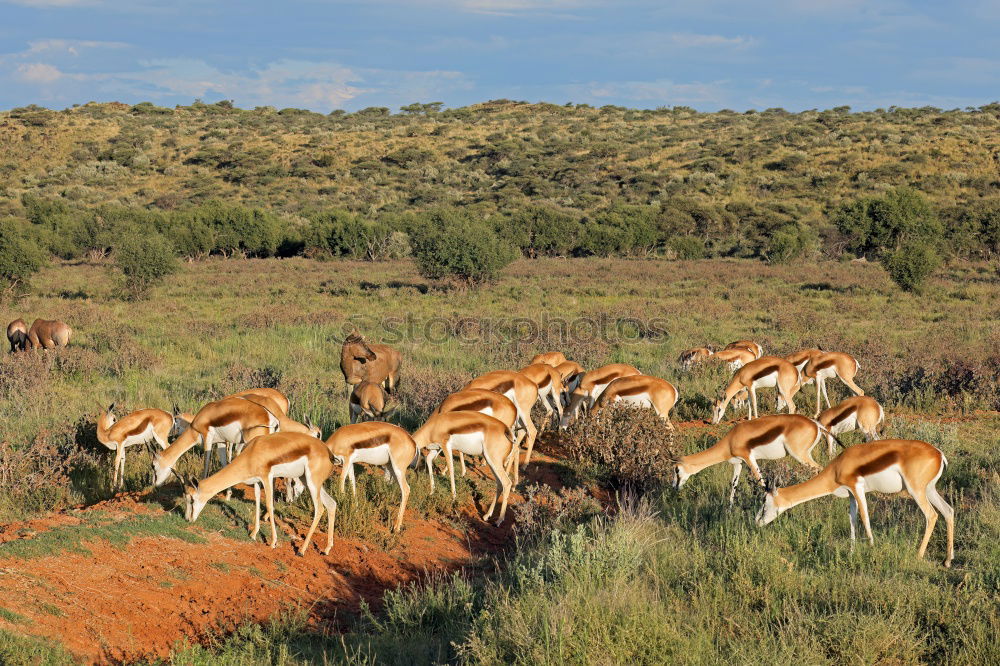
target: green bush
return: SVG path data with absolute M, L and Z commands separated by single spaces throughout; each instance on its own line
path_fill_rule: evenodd
M 405 255 L 400 239 L 392 225 L 381 221 L 373 221 L 348 211 L 340 210 L 332 210 L 313 216 L 309 225 L 303 232 L 303 243 L 305 252 L 312 256 L 343 257 L 374 261 Z
M 13 219 L 0 220 L 0 302 L 18 299 L 28 291 L 30 278 L 44 264 L 44 254 L 27 228 Z
M 466 214 L 451 210 L 430 212 L 418 216 L 410 225 L 410 242 L 413 256 L 422 275 L 431 279 L 453 278 L 470 285 L 481 284 L 497 280 L 501 270 L 517 257 L 517 250 L 508 242 L 499 238 L 491 226 L 485 222 L 470 217 Z
M 929 243 L 914 240 L 906 243 L 891 253 L 883 255 L 881 262 L 892 280 L 903 290 L 913 292 L 919 292 L 926 280 L 940 265 L 941 259 L 936 249 Z
M 135 234 L 123 237 L 114 247 L 113 256 L 113 265 L 122 275 L 122 293 L 126 299 L 137 300 L 146 296 L 152 287 L 162 282 L 164 278 L 177 271 L 177 261 L 173 244 L 160 234 L 153 233 L 141 235 Z
M 690 260 L 703 259 L 707 254 L 705 243 L 699 238 L 692 236 L 674 236 L 668 243 L 668 248 L 673 252 L 677 259 L 684 260 Z
M 905 243 L 917 240 L 936 244 L 943 234 L 944 229 L 936 213 L 924 197 L 918 192 L 908 187 L 900 187 L 889 191 L 883 198 L 864 198 L 841 207 L 834 220 L 839 230 L 848 237 L 850 251 L 870 259 L 880 259 L 883 255 L 893 253 Z

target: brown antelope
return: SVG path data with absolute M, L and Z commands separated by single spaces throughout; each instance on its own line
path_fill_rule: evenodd
M 288 397 L 276 389 L 270 388 L 254 388 L 237 392 L 220 398 L 220 400 L 237 397 L 244 397 L 250 395 L 260 396 L 272 400 L 283 415 L 287 415 L 290 404 Z
M 753 352 L 757 360 L 763 356 L 763 348 L 757 343 L 750 340 L 737 340 L 726 345 L 724 349 L 745 348 Z
M 64 347 L 68 345 L 72 334 L 72 329 L 63 322 L 56 320 L 50 320 L 36 319 L 32 324 L 28 332 L 28 338 L 30 346 L 36 349 L 52 349 L 58 347 Z
M 879 425 L 884 422 L 884 411 L 882 407 L 875 399 L 868 396 L 853 396 L 846 399 L 837 405 L 822 412 L 818 418 L 819 422 L 830 431 L 828 438 L 829 456 L 833 456 L 835 450 L 833 436 L 858 429 L 863 432 L 869 442 L 879 438 L 877 430 Z
M 826 387 L 826 379 L 837 377 L 858 396 L 864 396 L 864 391 L 854 383 L 854 379 L 859 369 L 859 364 L 853 356 L 840 352 L 827 352 L 814 358 L 806 365 L 803 375 L 806 379 L 815 379 L 817 401 L 815 415 L 819 415 L 821 407 L 820 400 L 821 395 L 825 400 L 827 407 L 831 407 Z
M 757 359 L 755 352 L 746 347 L 733 347 L 724 349 L 714 354 L 714 358 L 719 360 L 728 364 L 729 370 L 734 372 L 743 366 Z
M 544 429 L 550 420 L 554 409 L 558 418 L 561 419 L 563 407 L 562 402 L 562 395 L 565 390 L 561 376 L 554 366 L 542 363 L 535 363 L 522 368 L 519 372 L 535 383 L 538 390 L 538 401 L 546 413 L 542 428 Z
M 160 486 L 165 482 L 182 454 L 199 444 L 204 445 L 205 453 L 203 477 L 207 477 L 212 451 L 221 444 L 220 458 L 225 455 L 225 447 L 228 443 L 241 444 L 249 441 L 258 436 L 276 431 L 279 425 L 279 419 L 275 414 L 256 403 L 243 398 L 228 398 L 207 404 L 198 411 L 188 428 L 165 450 L 156 454 L 153 461 L 154 486 Z
M 715 403 L 712 423 L 716 424 L 720 422 L 730 401 L 745 388 L 749 391 L 750 399 L 748 406 L 749 418 L 758 418 L 758 409 L 756 392 L 758 388 L 776 387 L 780 397 L 784 400 L 790 414 L 796 413 L 792 397 L 799 389 L 798 373 L 788 361 L 778 357 L 764 356 L 743 366 L 737 371 L 719 399 Z
M 810 500 L 829 495 L 850 498 L 850 528 L 852 547 L 856 537 L 857 516 L 860 511 L 867 538 L 873 544 L 866 493 L 871 492 L 894 494 L 905 492 L 915 501 L 925 517 L 925 531 L 918 549 L 918 558 L 923 558 L 938 517 L 938 512 L 944 517 L 947 527 L 947 554 L 943 566 L 950 567 L 954 554 L 954 509 L 937 493 L 936 484 L 948 462 L 940 450 L 924 441 L 890 439 L 860 444 L 846 448 L 817 475 L 808 481 L 791 486 L 769 490 L 756 520 L 759 527 L 770 523 L 780 514 L 794 506 Z
M 310 493 L 314 511 L 312 523 L 298 552 L 300 556 L 305 554 L 325 509 L 328 517 L 328 539 L 323 554 L 328 554 L 332 546 L 337 505 L 335 500 L 324 491 L 323 485 L 333 471 L 329 451 L 321 440 L 299 433 L 271 433 L 254 439 L 233 461 L 216 473 L 185 489 L 185 519 L 194 522 L 210 499 L 240 483 L 253 485 L 255 498 L 254 526 L 250 539 L 256 539 L 260 526 L 260 485 L 264 487 L 265 502 L 271 529 L 270 547 L 275 549 L 277 541 L 273 501 L 273 482 L 275 478 L 301 479 Z
M 563 405 L 568 404 L 569 394 L 576 389 L 582 379 L 585 372 L 584 368 L 578 363 L 574 361 L 566 361 L 555 367 L 559 373 L 564 386 Z
M 605 365 L 585 373 L 576 389 L 571 393 L 569 403 L 563 414 L 560 424 L 562 428 L 567 428 L 581 409 L 588 409 L 592 408 L 597 399 L 610 383 L 616 379 L 623 377 L 642 374 L 635 367 L 627 364 L 618 363 Z
M 730 498 L 730 506 L 734 503 L 735 494 L 744 463 L 748 467 L 753 478 L 763 485 L 763 479 L 757 461 L 782 459 L 787 455 L 816 471 L 822 469 L 811 455 L 826 430 L 818 422 L 805 416 L 792 414 L 766 416 L 737 424 L 713 446 L 700 452 L 681 457 L 675 468 L 674 488 L 680 489 L 691 476 L 711 466 L 728 461 L 733 467 Z
M 665 380 L 656 377 L 640 375 L 619 378 L 611 382 L 601 394 L 595 403 L 592 411 L 595 416 L 603 406 L 620 401 L 631 405 L 653 409 L 666 423 L 670 430 L 675 429 L 669 419 L 669 412 L 677 402 L 678 392 L 675 386 Z
M 507 425 L 493 417 L 477 412 L 456 411 L 433 415 L 412 435 L 420 451 L 443 450 L 448 468 L 453 498 L 456 498 L 453 452 L 458 451 L 471 455 L 480 455 L 484 457 L 496 480 L 496 493 L 490 506 L 482 518 L 487 522 L 493 514 L 498 499 L 502 492 L 502 503 L 496 525 L 500 525 L 504 519 L 512 484 L 508 471 L 512 465 L 516 465 L 517 450 L 511 432 Z
M 437 414 L 458 411 L 467 411 L 483 413 L 499 420 L 510 428 L 513 436 L 513 428 L 517 422 L 517 409 L 513 402 L 504 395 L 495 392 L 482 389 L 467 389 L 449 395 L 433 413 Z M 466 476 L 466 468 L 464 454 L 460 450 L 459 455 L 461 476 Z M 432 451 L 427 457 L 429 474 L 432 474 L 433 460 L 438 451 Z M 519 465 L 514 467 L 513 473 L 515 487 L 519 481 Z M 517 439 L 514 446 L 517 447 Z
M 710 347 L 698 347 L 682 351 L 678 357 L 677 362 L 683 371 L 689 371 L 693 366 L 701 363 L 713 356 L 714 352 Z
M 353 386 L 364 380 L 383 385 L 390 394 L 394 392 L 399 380 L 399 370 L 401 362 L 401 354 L 390 346 L 382 344 L 370 344 L 355 331 L 345 339 L 342 346 L 340 366 L 347 386 L 347 395 L 349 396 Z
M 117 421 L 113 412 L 115 404 L 113 403 L 97 417 L 96 432 L 98 441 L 116 454 L 113 463 L 112 488 L 119 488 L 123 483 L 125 460 L 125 451 L 127 447 L 138 445 L 144 446 L 154 442 L 163 450 L 169 446 L 168 438 L 186 429 L 193 418 L 190 414 L 173 415 L 163 410 L 151 408 L 134 411 Z
M 525 466 L 530 463 L 531 454 L 537 435 L 537 430 L 530 417 L 531 409 L 537 400 L 538 394 L 538 388 L 530 379 L 517 372 L 505 370 L 498 370 L 484 374 L 468 383 L 462 390 L 475 389 L 484 389 L 504 395 L 513 402 L 518 412 L 518 421 L 526 436 L 518 441 L 518 451 L 521 443 L 525 442 L 526 455 L 524 461 Z
M 391 472 L 401 490 L 401 502 L 393 530 L 400 531 L 410 490 L 405 474 L 408 467 L 417 461 L 417 446 L 413 438 L 403 429 L 395 425 L 382 422 L 366 422 L 342 426 L 325 442 L 330 454 L 342 467 L 339 492 L 344 493 L 347 478 L 351 481 L 352 492 L 356 497 L 356 484 L 354 470 L 354 463 L 365 463 L 383 467 L 388 478 Z
M 785 359 L 795 366 L 799 374 L 802 387 L 813 381 L 811 378 L 807 380 L 803 377 L 803 372 L 805 368 L 810 361 L 824 353 L 821 349 L 806 348 L 786 356 Z
M 568 360 L 562 352 L 547 352 L 545 353 L 541 353 L 532 358 L 531 365 L 540 363 L 556 367 Z
M 8 340 L 11 348 L 11 352 L 22 351 L 26 350 L 29 344 L 28 333 L 28 328 L 25 322 L 21 319 L 17 319 L 9 323 L 6 331 Z
M 350 420 L 352 424 L 361 421 L 383 421 L 390 410 L 386 408 L 388 396 L 384 388 L 379 384 L 372 383 L 366 379 L 354 385 L 350 397 L 349 404 Z

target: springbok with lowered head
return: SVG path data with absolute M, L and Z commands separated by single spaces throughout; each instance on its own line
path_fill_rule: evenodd
M 189 414 L 181 414 L 173 415 L 163 410 L 153 408 L 136 410 L 117 420 L 114 414 L 115 403 L 113 403 L 98 415 L 96 427 L 96 435 L 99 442 L 115 453 L 113 464 L 112 487 L 119 488 L 123 483 L 126 447 L 138 445 L 145 446 L 155 442 L 162 450 L 169 446 L 168 437 L 183 432 L 194 418 Z
M 68 345 L 72 334 L 72 329 L 62 321 L 56 320 L 35 319 L 28 332 L 28 345 L 35 349 L 52 349 L 58 347 L 64 347 Z
M 915 501 L 925 517 L 925 530 L 917 552 L 918 558 L 923 558 L 939 514 L 945 518 L 947 529 L 947 553 L 943 566 L 950 567 L 954 554 L 954 509 L 937 493 L 936 484 L 948 464 L 944 454 L 937 448 L 923 441 L 890 439 L 854 445 L 845 449 L 812 479 L 792 486 L 769 489 L 755 522 L 760 526 L 770 523 L 780 514 L 797 505 L 813 499 L 830 495 L 850 498 L 850 530 L 852 546 L 856 538 L 856 524 L 859 511 L 868 541 L 873 544 L 866 493 L 871 492 L 898 494 L 904 491 Z
M 518 450 L 521 442 L 525 442 L 526 452 L 524 462 L 525 467 L 529 464 L 535 441 L 537 437 L 537 429 L 531 418 L 531 409 L 538 398 L 538 389 L 536 384 L 527 377 L 521 373 L 507 370 L 499 370 L 486 373 L 469 382 L 462 390 L 475 389 L 483 389 L 502 394 L 512 401 L 517 409 L 519 426 L 525 430 L 525 437 L 518 442 Z
M 596 401 L 611 382 L 619 378 L 641 374 L 637 368 L 628 364 L 616 363 L 599 367 L 584 374 L 575 390 L 571 393 L 569 403 L 563 414 L 560 424 L 562 428 L 567 428 L 582 408 L 586 410 L 592 408 Z
M 270 547 L 275 548 L 277 544 L 277 535 L 274 517 L 273 482 L 275 478 L 301 479 L 310 494 L 314 510 L 313 521 L 297 554 L 304 555 L 325 509 L 328 516 L 328 539 L 323 554 L 328 554 L 332 546 L 337 504 L 335 500 L 322 488 L 333 469 L 329 451 L 322 441 L 301 433 L 271 433 L 256 438 L 231 462 L 216 473 L 185 489 L 185 518 L 193 523 L 212 497 L 241 483 L 253 485 L 255 498 L 255 524 L 250 539 L 256 539 L 260 526 L 260 485 L 264 486 L 265 503 L 271 530 Z
M 349 404 L 350 420 L 352 424 L 361 421 L 384 421 L 391 409 L 387 409 L 388 395 L 382 385 L 364 380 L 354 386 L 350 396 Z
M 682 351 L 676 361 L 683 371 L 689 371 L 693 366 L 701 363 L 709 359 L 714 355 L 714 351 L 709 347 L 698 347 Z
M 554 410 L 557 416 L 557 420 L 561 419 L 563 409 L 562 398 L 565 388 L 561 376 L 555 366 L 542 363 L 534 363 L 523 368 L 518 371 L 535 383 L 538 390 L 538 402 L 545 411 L 545 419 L 542 425 L 543 430 L 551 419 Z
M 828 438 L 828 448 L 831 458 L 835 452 L 833 435 L 837 435 L 855 430 L 861 430 L 869 442 L 878 439 L 878 426 L 884 422 L 884 411 L 882 407 L 875 399 L 868 396 L 853 396 L 846 399 L 837 405 L 824 411 L 819 415 L 818 421 L 831 432 Z
M 757 418 L 758 414 L 757 396 L 756 392 L 758 388 L 776 387 L 780 397 L 784 400 L 790 414 L 795 414 L 795 407 L 792 398 L 799 388 L 798 373 L 794 367 L 783 358 L 768 356 L 764 356 L 743 366 L 737 371 L 714 405 L 713 424 L 719 423 L 724 415 L 729 402 L 739 393 L 745 389 L 749 390 L 750 398 L 748 406 L 749 418 Z
M 562 352 L 554 351 L 556 352 L 547 352 L 538 354 L 531 359 L 531 364 L 535 364 L 540 363 L 556 367 L 568 360 Z
M 467 389 L 448 395 L 433 414 L 437 414 L 458 411 L 479 412 L 495 418 L 506 424 L 513 434 L 515 426 L 518 422 L 517 415 L 517 408 L 511 400 L 502 394 L 482 389 Z M 431 450 L 426 457 L 429 476 L 433 476 L 433 461 L 439 451 Z M 466 468 L 464 454 L 460 450 L 459 455 L 461 476 L 466 476 Z M 519 481 L 519 465 L 515 465 L 513 471 L 515 486 Z M 519 448 L 520 441 L 515 437 L 515 450 Z M 433 489 L 433 477 L 431 483 Z
M 751 340 L 737 340 L 726 345 L 725 349 L 732 349 L 745 348 L 753 352 L 757 360 L 763 356 L 763 349 L 761 345 Z
M 665 421 L 670 430 L 675 429 L 669 418 L 669 412 L 676 403 L 678 396 L 677 388 L 669 382 L 660 378 L 643 375 L 633 375 L 616 379 L 609 384 L 597 399 L 591 413 L 595 415 L 605 406 L 617 402 L 621 402 L 634 406 L 653 409 L 655 413 Z
M 831 405 L 826 387 L 826 380 L 835 377 L 839 378 L 855 395 L 864 396 L 864 391 L 854 383 L 854 378 L 859 370 L 859 365 L 855 357 L 841 352 L 826 352 L 821 355 L 814 357 L 806 366 L 803 372 L 803 377 L 807 379 L 815 379 L 817 401 L 815 415 L 819 415 L 821 409 L 820 400 L 821 395 L 825 400 L 827 407 L 831 407 Z

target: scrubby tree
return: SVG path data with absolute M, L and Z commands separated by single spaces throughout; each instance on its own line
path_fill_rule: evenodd
M 883 255 L 881 261 L 892 280 L 903 290 L 919 292 L 927 279 L 940 265 L 941 259 L 936 249 L 932 244 L 922 240 L 917 239 L 904 242 L 901 246 L 889 253 Z
M 470 285 L 475 285 L 495 281 L 501 270 L 513 261 L 518 255 L 516 248 L 510 243 L 498 237 L 491 225 L 462 211 L 448 210 L 430 212 L 418 215 L 410 221 L 409 230 L 412 253 L 421 274 L 430 279 L 453 278 Z
M 121 293 L 127 300 L 137 300 L 145 297 L 151 288 L 163 281 L 163 279 L 177 270 L 177 262 L 174 247 L 168 240 L 158 233 L 133 234 L 122 237 L 114 246 L 113 255 L 113 266 L 121 275 Z
M 0 302 L 16 300 L 28 292 L 30 279 L 44 263 L 44 252 L 39 247 L 30 229 L 13 219 L 0 220 Z

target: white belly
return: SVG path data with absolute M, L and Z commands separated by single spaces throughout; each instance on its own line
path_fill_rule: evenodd
M 222 427 L 210 426 L 208 429 L 208 441 L 205 447 L 224 444 L 228 442 L 236 443 L 242 441 L 242 430 L 240 422 L 234 422 Z
M 308 463 L 308 456 L 303 456 L 295 460 L 285 463 L 274 465 L 271 469 L 270 478 L 300 478 L 306 474 Z
M 880 472 L 863 477 L 865 490 L 868 492 L 874 492 L 891 494 L 901 492 L 904 488 L 904 482 L 897 465 L 893 465 L 886 469 Z
M 450 437 L 446 446 L 452 450 L 464 453 L 470 455 L 484 455 L 483 433 L 470 433 L 468 434 L 457 434 Z
M 854 431 L 857 427 L 857 411 L 850 416 L 834 426 L 830 429 L 833 434 L 839 434 Z
M 778 373 L 775 372 L 758 379 L 753 382 L 754 389 L 761 388 L 767 388 L 776 387 Z
M 605 384 L 595 384 L 590 393 L 591 402 L 595 401 L 604 391 L 608 385 L 606 382 Z
M 756 447 L 751 451 L 755 459 L 770 460 L 784 458 L 787 454 L 784 435 L 780 435 L 774 440 L 767 444 Z
M 835 366 L 833 366 L 817 371 L 816 377 L 823 380 L 832 378 L 837 376 L 837 372 Z
M 135 445 L 143 445 L 153 440 L 154 429 L 151 423 L 145 430 L 140 433 L 125 438 L 121 445 L 126 448 Z
M 390 462 L 390 448 L 388 443 L 374 447 L 354 450 L 349 459 L 349 463 L 363 463 L 382 466 Z
M 616 401 L 620 401 L 633 406 L 652 408 L 653 406 L 651 399 L 648 393 L 626 396 L 616 396 Z

